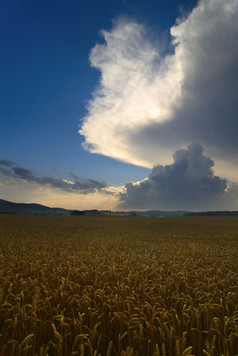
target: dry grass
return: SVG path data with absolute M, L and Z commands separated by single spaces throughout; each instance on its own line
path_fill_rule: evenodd
M 98 355 L 107 356 L 114 355 L 127 356 L 131 355 L 152 356 L 218 355 L 231 356 L 238 355 L 238 219 L 229 217 L 221 218 L 175 218 L 157 219 L 118 217 L 38 217 L 0 216 L 0 356 L 23 355 L 46 356 L 63 355 Z

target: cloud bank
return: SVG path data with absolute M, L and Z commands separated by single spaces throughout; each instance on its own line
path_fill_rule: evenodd
M 140 182 L 135 183 L 131 182 L 125 185 L 126 193 L 121 193 L 120 198 L 121 201 L 120 208 L 125 209 L 150 209 L 173 210 L 193 210 L 197 211 L 208 210 L 232 210 L 238 208 L 238 185 L 234 184 L 228 185 L 226 180 L 214 175 L 212 168 L 214 166 L 214 162 L 211 158 L 204 156 L 202 146 L 198 144 L 192 144 L 185 149 L 181 149 L 176 151 L 173 156 L 174 160 L 173 164 L 164 166 L 160 165 L 154 166 L 151 173 L 148 178 Z
M 155 165 L 148 178 L 137 182 L 130 182 L 120 187 L 107 186 L 105 182 L 89 179 L 82 179 L 70 172 L 71 180 L 44 176 L 36 174 L 31 170 L 19 166 L 14 162 L 6 160 L 0 160 L 0 196 L 8 200 L 23 202 L 36 202 L 51 206 L 62 206 L 71 209 L 91 209 L 95 208 L 106 210 L 149 210 L 153 209 L 168 210 L 186 210 L 197 211 L 220 210 L 238 210 L 238 184 L 234 182 L 229 182 L 213 173 L 214 161 L 203 153 L 203 146 L 193 143 L 185 149 L 176 150 L 173 156 L 174 162 L 168 165 Z
M 32 171 L 28 169 L 22 167 L 18 167 L 15 163 L 7 160 L 2 159 L 0 162 L 0 180 L 3 179 L 22 181 L 30 183 L 35 183 L 41 186 L 45 186 L 58 189 L 63 191 L 70 192 L 77 192 L 81 194 L 87 194 L 95 192 L 99 192 L 107 188 L 107 183 L 98 181 L 91 179 L 81 179 L 71 172 L 72 181 L 66 180 L 61 178 L 57 178 L 37 175 Z
M 98 153 L 141 166 L 150 167 L 158 163 L 165 164 L 169 163 L 173 152 L 179 147 L 185 147 L 192 142 L 200 142 L 205 148 L 205 152 L 215 158 L 217 171 L 223 175 L 228 172 L 232 179 L 238 179 L 237 163 L 238 141 L 238 121 L 237 117 L 238 105 L 238 40 L 238 0 L 201 0 L 198 5 L 186 18 L 178 20 L 175 26 L 170 29 L 173 40 L 174 52 L 162 57 L 160 50 L 159 41 L 151 41 L 149 32 L 144 26 L 133 21 L 118 20 L 111 31 L 102 31 L 104 43 L 95 45 L 90 54 L 91 66 L 97 68 L 101 74 L 101 79 L 87 108 L 88 114 L 83 120 L 79 133 L 85 137 L 84 148 L 91 152 Z

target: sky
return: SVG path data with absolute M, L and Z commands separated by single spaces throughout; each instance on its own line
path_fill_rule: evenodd
M 9 0 L 1 5 L 0 24 L 1 29 L 0 80 L 1 99 L 0 107 L 0 198 L 14 202 L 35 203 L 71 209 L 136 210 L 154 209 L 167 210 L 238 210 L 238 41 L 238 0 L 114 0 L 34 0 Z

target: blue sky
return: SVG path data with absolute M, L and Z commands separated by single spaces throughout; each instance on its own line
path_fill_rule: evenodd
M 238 9 L 237 0 L 228 0 L 225 5 L 221 0 L 193 1 L 126 0 L 120 1 L 9 1 L 4 4 L 0 19 L 2 38 L 1 70 L 0 153 L 0 198 L 18 202 L 36 202 L 52 206 L 59 206 L 77 209 L 98 208 L 108 209 L 165 208 L 169 210 L 178 209 L 237 208 L 237 184 L 238 178 L 237 161 L 237 85 L 234 78 L 237 73 L 237 46 L 236 42 Z M 186 205 L 183 201 L 184 192 L 175 185 L 180 180 L 180 186 L 189 187 Z M 177 165 L 183 167 L 183 174 L 178 177 Z M 184 150 L 180 160 L 176 159 L 178 150 Z M 194 204 L 194 194 L 200 197 L 198 205 Z M 158 166 L 163 167 L 155 177 L 153 173 Z M 167 189 L 175 194 L 160 194 Z M 170 167 L 169 176 L 165 166 Z M 187 167 L 181 164 L 186 159 Z M 162 184 L 162 175 L 167 185 Z M 140 196 L 140 202 L 133 195 Z M 205 168 L 200 163 L 206 161 Z

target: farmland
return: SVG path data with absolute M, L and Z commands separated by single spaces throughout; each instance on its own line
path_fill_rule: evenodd
M 155 219 L 151 218 L 98 216 L 66 217 L 1 215 L 0 223 L 0 355 L 51 356 L 59 355 L 112 356 L 180 356 L 190 355 L 233 356 L 238 355 L 238 217 L 187 217 Z

